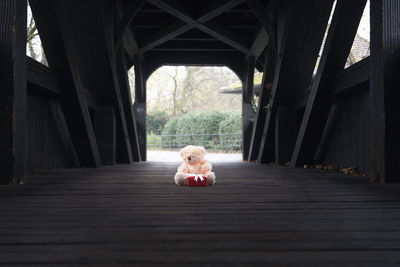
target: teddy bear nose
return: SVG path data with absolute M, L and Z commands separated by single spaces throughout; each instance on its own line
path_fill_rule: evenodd
M 189 162 L 191 159 L 191 157 L 188 157 Z

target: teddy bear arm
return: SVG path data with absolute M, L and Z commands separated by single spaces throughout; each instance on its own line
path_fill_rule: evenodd
M 201 166 L 201 173 L 205 174 L 206 173 L 212 170 L 212 166 L 211 163 L 207 162 L 204 162 Z
M 184 163 L 182 163 L 178 168 L 177 172 L 180 173 L 188 173 L 188 171 Z

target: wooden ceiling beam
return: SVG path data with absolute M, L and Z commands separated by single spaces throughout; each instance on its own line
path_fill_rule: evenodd
M 145 1 L 143 0 L 134 0 L 136 1 L 131 1 L 127 9 L 120 20 L 119 21 L 117 25 L 117 32 L 116 36 L 119 37 L 128 27 L 132 20 L 137 14 L 143 6 Z
M 200 16 L 195 20 L 200 23 L 204 23 L 222 14 L 244 2 L 246 1 L 244 0 L 217 0 L 215 1 L 214 1 L 202 11 Z
M 143 43 L 143 44 L 140 48 L 140 52 L 143 53 L 168 41 L 194 28 L 194 26 L 193 25 L 184 23 L 184 22 L 179 21 L 163 29 L 156 33 L 151 37 Z
M 180 41 L 172 40 L 153 49 L 153 51 L 235 51 L 235 49 L 230 46 L 226 45 L 226 44 L 214 39 L 213 41 Z
M 179 2 L 170 0 L 147 0 L 149 3 L 157 7 L 175 17 L 189 24 L 195 24 L 197 20 L 193 19 L 194 16 L 191 11 L 189 6 L 185 5 L 182 5 L 183 1 Z
M 250 50 L 243 40 L 229 31 L 223 27 L 214 23 L 210 22 L 206 24 L 197 24 L 196 27 L 197 28 L 203 31 L 217 39 L 231 46 L 247 55 L 250 54 Z
M 196 28 L 231 46 L 240 51 L 246 54 L 250 54 L 250 50 L 245 43 L 241 38 L 235 35 L 226 29 L 214 23 L 202 24 L 206 21 L 203 18 L 203 23 L 199 23 L 198 21 L 194 19 L 189 7 L 181 4 L 178 5 L 177 3 L 170 0 L 146 0 L 150 3 L 154 5 L 168 13 L 176 17 L 186 23 L 188 25 L 182 25 L 178 28 L 176 24 L 172 25 L 173 29 L 169 29 L 165 31 L 170 33 L 162 35 L 163 31 L 158 32 L 153 40 L 146 42 L 146 46 L 141 48 L 142 52 L 146 51 L 160 44 L 172 39 L 177 36 L 189 30 L 189 29 Z
M 133 35 L 132 31 L 129 29 L 128 28 L 122 35 L 122 42 L 125 50 L 131 59 L 136 55 L 140 55 L 141 53 L 139 49 L 138 45 L 134 36 Z
M 256 60 L 258 59 L 265 49 L 268 44 L 270 40 L 269 34 L 267 33 L 263 27 L 259 30 L 259 32 L 256 38 L 251 47 L 251 55 L 255 56 Z
M 128 10 L 124 15 L 123 13 L 123 9 L 124 9 L 123 5 L 121 1 L 117 1 L 117 17 L 121 17 L 117 30 L 120 33 L 117 33 L 117 39 L 116 47 L 115 51 L 117 51 L 119 46 L 121 45 L 121 43 L 129 57 L 132 60 L 135 55 L 140 55 L 140 51 L 135 37 L 132 32 L 132 31 L 129 26 L 130 21 L 131 21 L 136 14 L 132 14 L 134 9 L 132 6 L 128 7 L 129 12 Z M 123 21 L 127 19 L 123 17 L 128 17 L 128 12 L 132 16 L 131 19 L 125 27 L 122 26 L 122 22 L 125 25 L 125 21 L 124 23 Z M 137 1 L 134 2 L 137 3 Z
M 250 8 L 253 12 L 264 28 L 270 36 L 272 40 L 273 47 L 276 48 L 277 44 L 276 34 L 276 30 L 274 24 L 274 22 L 269 18 L 269 14 L 266 11 L 264 7 L 259 0 L 250 0 L 247 2 Z

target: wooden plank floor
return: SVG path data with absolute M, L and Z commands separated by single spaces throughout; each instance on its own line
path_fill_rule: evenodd
M 223 164 L 216 165 L 217 183 L 214 187 L 198 188 L 178 187 L 173 184 L 173 176 L 177 164 L 159 163 L 139 163 L 132 166 L 118 166 L 99 169 L 69 170 L 32 175 L 28 185 L 0 186 L 0 266 L 190 266 L 400 266 L 400 185 L 388 185 L 370 184 L 365 177 L 354 177 L 305 169 L 277 168 L 249 163 Z

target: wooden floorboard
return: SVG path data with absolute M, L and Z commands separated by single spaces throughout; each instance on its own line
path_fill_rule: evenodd
M 173 179 L 177 164 L 141 162 L 130 166 L 126 165 L 96 169 L 74 169 L 30 175 L 28 185 L 0 185 L 0 266 L 229 266 L 400 266 L 400 185 L 369 184 L 367 177 L 358 177 L 307 169 L 279 168 L 249 163 L 219 163 L 214 166 L 218 181 L 214 187 L 196 188 L 174 186 Z

